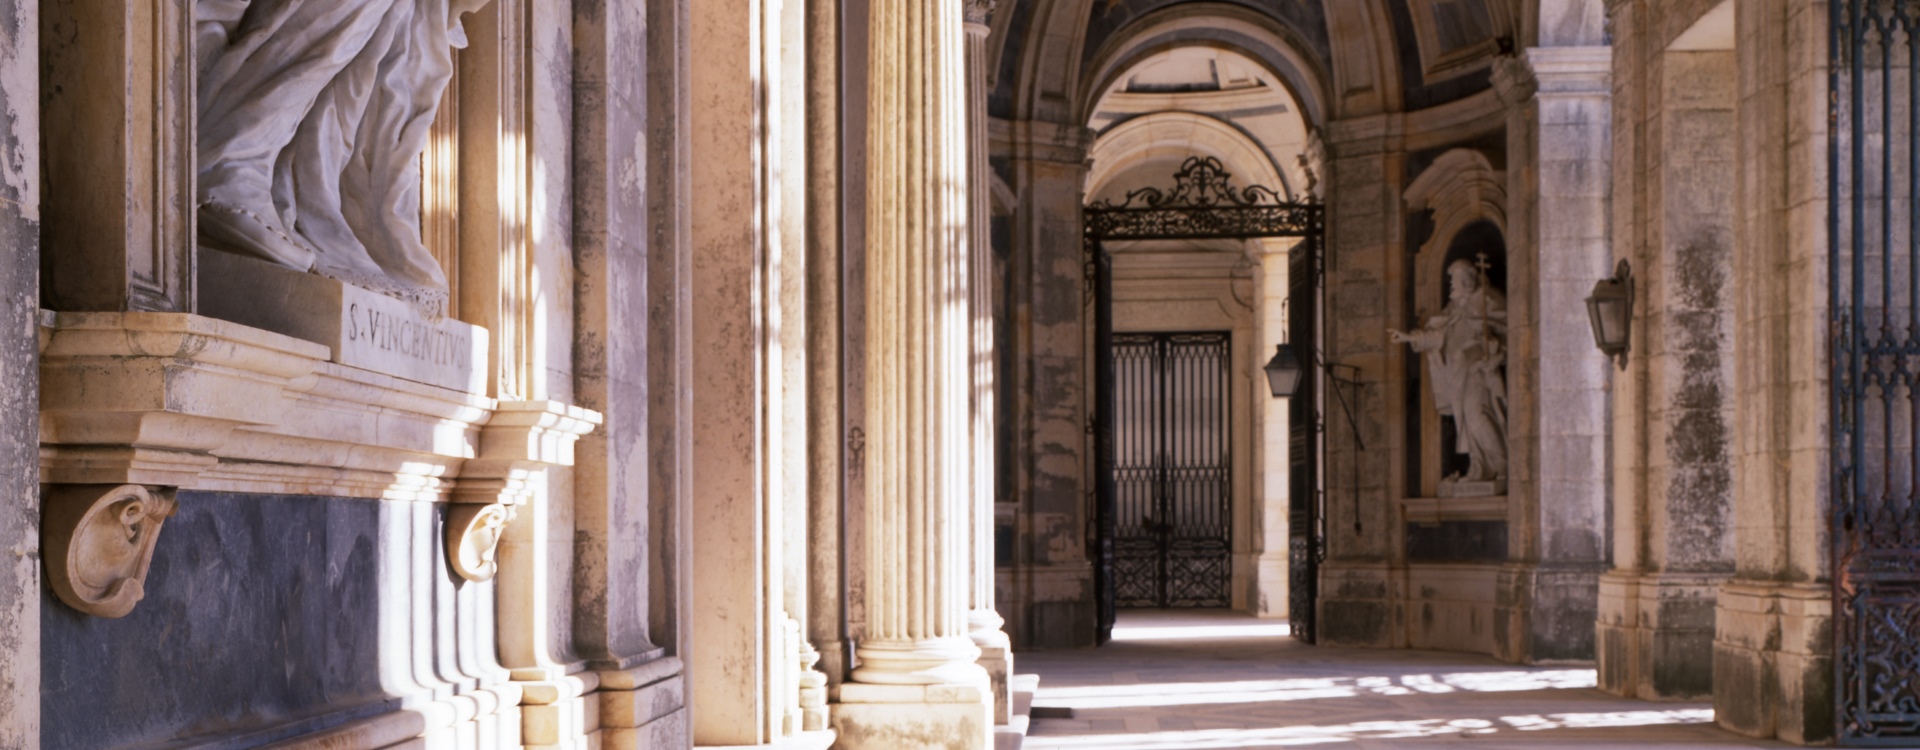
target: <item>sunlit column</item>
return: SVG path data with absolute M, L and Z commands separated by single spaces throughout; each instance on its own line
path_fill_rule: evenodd
M 867 637 L 857 648 L 861 665 L 842 689 L 834 720 L 846 748 L 986 747 L 991 691 L 968 626 L 974 462 L 970 396 L 973 347 L 968 230 L 967 118 L 961 0 L 874 0 L 871 6 L 867 255 L 867 533 L 866 556 Z

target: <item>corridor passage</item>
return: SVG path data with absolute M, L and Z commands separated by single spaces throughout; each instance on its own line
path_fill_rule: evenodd
M 1596 689 L 1595 670 L 1585 667 L 1515 667 L 1483 656 L 1434 652 L 1310 647 L 1289 639 L 1285 623 L 1227 611 L 1122 611 L 1112 644 L 1101 649 L 1040 652 L 1020 655 L 1019 670 L 1040 675 L 1031 733 L 1024 748 L 1106 750 L 1246 750 L 1307 746 L 1358 748 L 1633 748 L 1637 750 L 1789 747 L 1776 742 L 1747 740 L 1715 728 L 1709 703 L 1655 703 L 1617 698 Z M 1073 718 L 1051 718 L 1069 709 Z

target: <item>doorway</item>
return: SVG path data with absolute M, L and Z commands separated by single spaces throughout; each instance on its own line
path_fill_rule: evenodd
M 1140 241 L 1301 238 L 1289 254 L 1291 298 L 1286 319 L 1290 345 L 1314 358 L 1320 350 L 1318 324 L 1323 297 L 1320 248 L 1325 232 L 1323 207 L 1313 202 L 1295 202 L 1264 186 L 1236 186 L 1218 158 L 1198 155 L 1185 161 L 1167 189 L 1142 187 L 1117 200 L 1100 201 L 1085 207 L 1083 232 L 1092 327 L 1092 382 L 1088 431 L 1093 440 L 1091 557 L 1094 564 L 1097 644 L 1110 641 L 1118 608 L 1155 600 L 1148 596 L 1122 596 L 1122 527 L 1138 526 L 1134 544 L 1144 547 L 1143 536 L 1166 535 L 1172 548 L 1174 531 L 1160 527 L 1166 517 L 1124 509 L 1119 483 L 1120 364 L 1115 347 L 1121 334 L 1114 330 L 1114 258 L 1108 243 Z M 1288 499 L 1290 631 L 1295 638 L 1311 643 L 1316 640 L 1315 609 L 1319 563 L 1324 550 L 1322 523 L 1324 495 L 1317 481 L 1324 455 L 1317 381 L 1309 367 L 1290 401 L 1289 435 L 1297 436 L 1287 452 L 1292 490 Z M 1231 522 L 1222 524 L 1229 552 L 1218 560 L 1231 592 Z M 1137 567 L 1164 564 L 1143 550 L 1131 562 Z M 1171 571 L 1184 564 L 1169 556 L 1164 565 Z M 1184 606 L 1231 606 L 1231 598 L 1223 594 L 1219 604 Z
M 1110 470 L 1115 493 L 1114 573 L 1118 608 L 1222 608 L 1230 605 L 1232 536 L 1231 335 L 1226 332 L 1116 333 L 1113 338 L 1116 455 Z

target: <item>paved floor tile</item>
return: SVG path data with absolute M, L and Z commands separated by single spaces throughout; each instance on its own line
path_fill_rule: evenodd
M 1217 611 L 1124 611 L 1114 642 L 1101 649 L 1028 653 L 1017 657 L 1018 670 L 1041 675 L 1034 705 L 1073 709 L 1073 719 L 1035 719 L 1025 748 L 1071 750 L 1239 750 L 1315 746 L 1380 750 L 1403 748 L 1551 748 L 1661 750 L 1708 748 L 1783 748 L 1789 745 L 1744 739 L 1716 728 L 1709 703 L 1654 703 L 1619 698 L 1597 690 L 1594 669 L 1583 667 L 1520 667 L 1477 655 L 1414 651 L 1310 647 L 1288 638 L 1284 623 Z

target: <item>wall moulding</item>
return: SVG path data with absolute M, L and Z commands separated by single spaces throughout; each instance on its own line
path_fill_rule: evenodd
M 145 595 L 144 584 L 161 528 L 176 508 L 172 489 L 129 485 L 64 485 L 48 488 L 42 519 L 42 546 L 49 584 L 61 601 L 85 614 L 106 618 L 120 618 L 128 614 Z
M 327 347 L 225 321 L 180 313 L 57 313 L 42 316 L 41 482 L 53 484 L 136 484 L 197 490 L 436 502 L 516 503 L 538 487 L 532 480 L 548 467 L 573 464 L 573 442 L 602 422 L 596 412 L 556 402 L 500 402 L 480 394 L 434 386 L 330 362 Z

